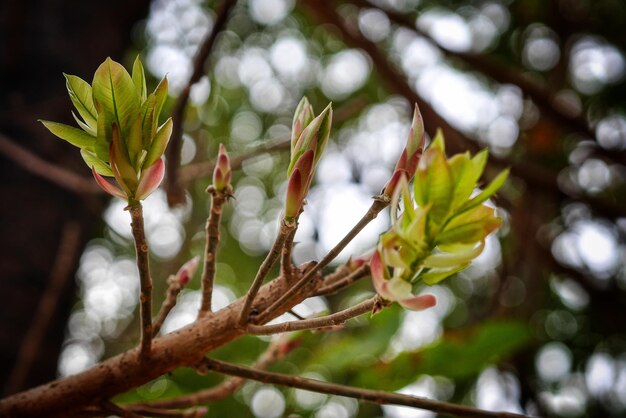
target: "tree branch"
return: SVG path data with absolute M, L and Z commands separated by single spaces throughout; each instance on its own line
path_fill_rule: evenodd
M 29 390 L 0 400 L 0 416 L 40 417 L 45 416 L 66 416 L 98 401 L 107 399 L 150 381 L 181 366 L 194 366 L 209 352 L 230 342 L 244 334 L 245 330 L 237 325 L 244 299 L 239 299 L 224 309 L 208 315 L 181 329 L 154 339 L 151 356 L 140 361 L 140 348 L 136 348 L 104 361 L 85 371 Z M 263 310 L 268 306 L 270 301 L 286 291 L 290 285 L 282 276 L 260 288 L 257 298 L 258 310 Z M 276 317 L 307 298 L 316 288 L 312 288 L 294 296 L 283 311 L 276 312 Z
M 143 213 L 141 202 L 138 202 L 128 208 L 132 218 L 131 227 L 135 244 L 137 265 L 141 284 L 140 303 L 140 317 L 142 326 L 141 331 L 141 354 L 142 358 L 150 356 L 151 348 L 151 341 L 153 336 L 152 319 L 152 279 L 149 264 L 149 250 L 145 235 Z
M 140 407 L 167 408 L 183 408 L 206 404 L 223 399 L 231 395 L 241 388 L 247 379 L 237 377 L 230 377 L 217 386 L 194 393 L 180 396 L 172 399 L 160 400 L 139 404 L 126 406 L 131 410 L 135 410 Z M 254 366 L 257 369 L 265 369 L 277 361 L 282 359 L 298 345 L 296 341 L 287 336 L 274 339 L 263 353 L 258 359 Z
M 239 326 L 244 326 L 248 321 L 251 308 L 257 293 L 266 276 L 281 253 L 282 248 L 286 238 L 295 227 L 295 223 L 289 223 L 282 220 L 279 232 L 270 251 L 261 265 L 247 293 L 243 307 L 239 319 Z
M 366 213 L 361 219 L 335 247 L 329 251 L 319 263 L 310 270 L 292 287 L 279 298 L 264 312 L 258 317 L 256 322 L 261 324 L 266 323 L 270 315 L 272 317 L 274 311 L 280 310 L 282 306 L 303 288 L 319 270 L 329 264 L 345 247 L 349 243 L 360 233 L 362 229 L 375 219 L 380 212 L 390 204 L 389 199 L 382 195 L 374 197 L 374 201 Z
M 77 194 L 102 194 L 103 192 L 90 178 L 84 177 L 57 165 L 44 160 L 30 151 L 12 141 L 1 133 L 0 135 L 0 152 L 24 169 L 31 173 Z
M 340 279 L 324 285 L 319 288 L 315 295 L 318 296 L 324 296 L 334 294 L 347 287 L 354 283 L 360 279 L 370 274 L 369 264 L 364 264 L 351 273 L 344 277 Z
M 199 81 L 204 73 L 204 68 L 207 60 L 215 44 L 217 38 L 226 25 L 231 12 L 236 3 L 236 0 L 223 0 L 216 11 L 216 19 L 212 31 L 205 39 L 201 45 L 194 59 L 193 70 L 192 74 L 187 84 L 180 94 L 173 110 L 173 129 L 167 152 L 167 176 L 165 186 L 170 206 L 182 204 L 185 200 L 183 188 L 178 177 L 180 166 L 184 113 L 190 94 L 192 86 Z
M 165 320 L 176 304 L 177 298 L 181 290 L 185 287 L 185 283 L 181 282 L 175 275 L 171 275 L 167 280 L 168 286 L 166 293 L 166 297 L 156 318 L 152 326 L 153 336 L 156 336 L 159 332 Z
M 368 402 L 379 404 L 391 404 L 408 406 L 432 411 L 438 413 L 460 417 L 495 418 L 521 418 L 526 416 L 512 413 L 487 411 L 467 406 L 447 403 L 414 396 L 357 388 L 300 377 L 264 371 L 211 359 L 204 359 L 203 364 L 208 370 L 267 383 L 297 388 L 321 393 L 349 397 Z
M 250 333 L 258 335 L 268 335 L 287 332 L 316 329 L 341 325 L 350 319 L 357 317 L 367 312 L 371 312 L 377 305 L 384 305 L 385 303 L 377 294 L 371 298 L 364 301 L 352 307 L 333 314 L 317 318 L 286 322 L 272 325 L 259 325 L 249 324 L 247 328 Z
M 202 284 L 202 300 L 199 315 L 203 315 L 211 311 L 211 303 L 214 278 L 216 271 L 217 249 L 220 239 L 220 224 L 222 211 L 222 207 L 229 197 L 229 192 L 221 192 L 210 186 L 208 191 L 211 195 L 212 199 L 209 219 L 207 220 L 206 227 L 205 259 L 201 282 Z

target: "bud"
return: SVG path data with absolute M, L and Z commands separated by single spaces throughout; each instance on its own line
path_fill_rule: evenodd
M 289 175 L 301 155 L 309 150 L 314 150 L 314 163 L 315 165 L 321 156 L 329 138 L 333 112 L 330 103 L 321 113 L 310 122 L 302 132 L 294 145 L 292 141 L 291 161 L 288 170 Z
M 312 176 L 313 170 L 314 150 L 308 150 L 299 158 L 289 178 L 286 199 L 285 218 L 289 220 L 295 219 L 298 215 L 308 191 Z
M 230 164 L 230 160 L 227 152 L 223 144 L 220 143 L 218 155 L 213 174 L 213 186 L 217 192 L 223 192 L 230 189 L 231 187 L 232 172 Z
M 399 181 L 399 172 L 403 172 L 408 183 L 414 176 L 424 148 L 425 134 L 423 120 L 416 103 L 412 123 L 408 135 L 405 147 L 402 152 L 394 170 L 392 177 L 384 189 L 383 193 L 388 196 L 392 196 L 395 189 Z
M 294 116 L 292 125 L 291 144 L 291 152 L 293 153 L 294 149 L 299 138 L 301 134 L 305 127 L 309 125 L 314 118 L 314 111 L 307 98 L 303 97 L 297 107 Z
M 140 181 L 135 194 L 135 198 L 138 200 L 142 200 L 148 197 L 161 183 L 164 177 L 165 170 L 165 166 L 162 158 L 155 162 L 152 166 L 146 169 L 142 172 Z
M 46 121 L 41 121 L 53 134 L 79 148 L 85 162 L 93 171 L 97 184 L 108 193 L 131 202 L 144 199 L 159 185 L 163 177 L 163 155 L 172 131 L 172 122 L 170 117 L 163 125 L 158 126 L 159 115 L 167 98 L 167 80 L 163 79 L 153 93 L 147 94 L 144 70 L 139 58 L 135 60 L 131 76 L 122 65 L 108 58 L 96 71 L 91 85 L 78 77 L 71 75 L 65 75 L 67 89 L 71 100 L 78 113 L 73 115 L 80 129 L 58 123 Z M 115 177 L 117 186 L 104 179 L 104 177 Z
M 199 256 L 196 256 L 191 259 L 181 266 L 177 273 L 176 272 L 175 279 L 184 287 L 189 281 L 196 271 L 200 260 Z

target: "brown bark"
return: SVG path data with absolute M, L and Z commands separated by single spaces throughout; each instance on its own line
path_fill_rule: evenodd
M 151 356 L 140 361 L 140 348 L 136 348 L 105 361 L 82 373 L 52 382 L 13 396 L 0 401 L 0 416 L 22 417 L 53 416 L 66 416 L 70 413 L 148 382 L 153 379 L 178 367 L 196 365 L 206 353 L 226 344 L 243 335 L 246 331 L 238 326 L 239 315 L 243 304 L 243 298 L 239 300 L 218 312 L 201 317 L 198 321 L 178 331 L 153 340 Z M 255 309 L 260 310 L 266 309 L 270 302 L 286 291 L 290 284 L 281 277 L 262 287 L 257 295 Z M 316 289 L 310 287 L 289 301 L 283 310 L 276 313 L 277 316 L 300 302 Z

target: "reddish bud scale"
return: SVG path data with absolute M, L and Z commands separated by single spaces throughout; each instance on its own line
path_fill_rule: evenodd
M 157 160 L 154 164 L 143 171 L 142 176 L 135 192 L 135 199 L 142 200 L 149 196 L 154 190 L 156 190 L 163 180 L 165 172 L 165 166 L 162 158 Z
M 312 177 L 313 170 L 314 152 L 313 150 L 309 150 L 302 154 L 296 163 L 289 179 L 286 200 L 285 217 L 292 219 L 297 216 L 302 206 L 303 201 L 307 194 Z
M 213 174 L 213 186 L 216 190 L 221 192 L 231 187 L 232 172 L 230 164 L 230 160 L 227 152 L 223 144 L 220 144 L 219 149 L 218 155 L 216 163 Z

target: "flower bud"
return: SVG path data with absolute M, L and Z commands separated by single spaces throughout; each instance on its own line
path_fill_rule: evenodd
M 291 144 L 291 152 L 293 153 L 294 149 L 299 138 L 301 134 L 305 127 L 309 125 L 314 118 L 314 111 L 307 98 L 303 97 L 297 107 L 294 116 L 292 125 Z
M 180 267 L 178 271 L 175 276 L 176 280 L 184 287 L 189 281 L 194 274 L 197 269 L 200 260 L 199 256 L 195 256 Z
M 303 201 L 307 194 L 312 177 L 313 170 L 314 150 L 308 150 L 299 158 L 289 178 L 286 199 L 285 218 L 289 220 L 296 218 L 300 211 Z
M 223 144 L 220 144 L 219 149 L 218 155 L 213 174 L 213 186 L 217 191 L 222 192 L 231 188 L 232 170 L 231 171 L 230 160 L 228 154 Z
M 416 103 L 412 122 L 405 147 L 402 152 L 394 170 L 392 177 L 385 187 L 383 193 L 388 196 L 392 196 L 395 189 L 399 181 L 399 172 L 403 172 L 408 183 L 414 176 L 424 148 L 425 134 L 423 120 Z

